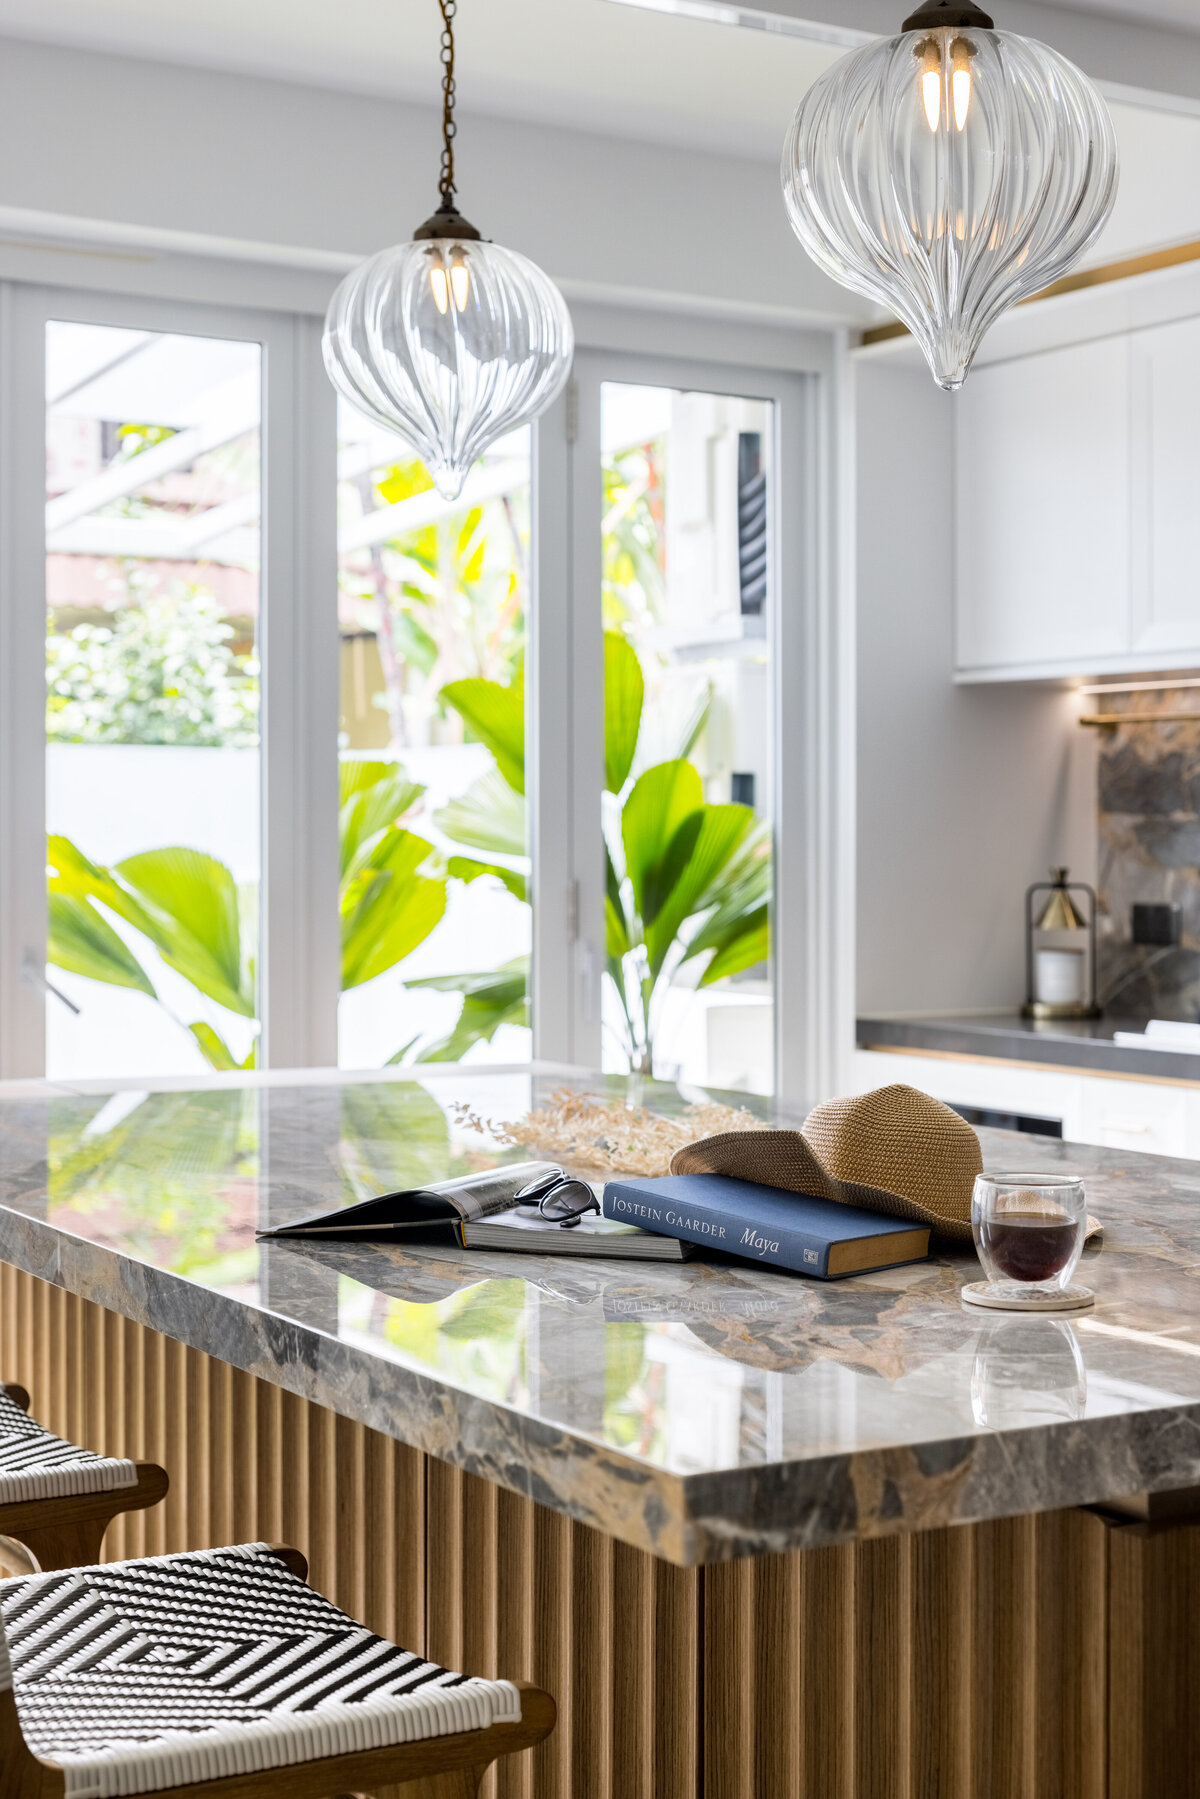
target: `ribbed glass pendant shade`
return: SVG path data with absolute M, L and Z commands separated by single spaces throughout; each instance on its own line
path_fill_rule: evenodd
M 791 226 L 814 261 L 836 281 L 892 309 L 918 339 L 938 384 L 950 390 L 962 385 L 984 333 L 1006 309 L 1062 276 L 1096 239 L 1113 209 L 1118 177 L 1116 138 L 1107 107 L 1089 80 L 1057 51 L 1003 31 L 955 24 L 908 31 L 845 56 L 811 87 L 797 111 L 783 152 L 782 178 Z
M 558 395 L 570 375 L 574 332 L 567 306 L 557 287 L 538 267 L 522 255 L 480 239 L 446 236 L 410 242 L 381 252 L 348 274 L 330 304 L 324 335 L 324 361 L 333 384 L 358 409 L 409 441 L 446 499 L 457 498 L 470 467 L 489 444 L 535 417 Z

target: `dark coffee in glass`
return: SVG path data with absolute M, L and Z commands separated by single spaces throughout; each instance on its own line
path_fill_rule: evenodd
M 1066 1287 L 1077 1265 L 1086 1233 L 1086 1206 L 1082 1181 L 1071 1175 L 1024 1174 L 1020 1175 L 981 1175 L 976 1179 L 972 1207 L 973 1234 L 981 1262 L 991 1283 L 1013 1282 L 1043 1289 Z
M 1059 1274 L 1074 1258 L 1077 1232 L 1076 1223 L 1039 1213 L 1013 1213 L 982 1222 L 980 1228 L 980 1252 L 985 1261 L 993 1261 L 1000 1277 L 1017 1281 L 1044 1282 Z

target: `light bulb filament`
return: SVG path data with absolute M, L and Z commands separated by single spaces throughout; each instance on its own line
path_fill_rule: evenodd
M 976 54 L 975 47 L 962 37 L 954 41 L 950 49 L 952 105 L 956 129 L 960 132 L 965 128 L 972 96 L 971 58 Z
M 937 37 L 928 37 L 917 43 L 914 52 L 920 63 L 920 83 L 922 103 L 929 130 L 936 134 L 941 126 L 944 71 L 940 46 Z M 964 37 L 959 36 L 950 44 L 948 54 L 951 111 L 956 129 L 961 133 L 966 125 L 972 98 L 971 60 L 977 54 L 976 47 Z
M 916 53 L 921 59 L 921 94 L 927 122 L 931 132 L 936 133 L 939 127 L 941 110 L 942 82 L 941 57 L 936 39 L 930 38 L 916 46 Z
M 461 313 L 466 309 L 470 293 L 470 273 L 462 249 L 456 246 L 451 256 L 448 272 L 439 253 L 435 252 L 431 261 L 429 272 L 432 295 L 439 312 L 446 315 L 452 301 L 456 312 Z

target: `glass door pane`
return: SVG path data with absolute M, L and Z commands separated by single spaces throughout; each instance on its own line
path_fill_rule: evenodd
M 770 401 L 605 381 L 601 389 L 603 613 L 605 656 L 605 790 L 602 801 L 607 873 L 607 930 L 603 1017 L 605 1067 L 767 1093 L 774 1088 L 774 1004 L 770 946 L 773 731 L 771 687 L 774 545 L 770 502 L 775 409 Z
M 527 990 L 531 939 L 525 786 L 525 640 L 529 576 L 530 432 L 523 429 L 493 446 L 474 468 L 459 500 L 446 502 L 404 442 L 339 404 L 339 542 L 342 997 L 339 1018 L 339 1058 L 343 1067 L 444 1060 L 523 1060 L 530 1054 Z
M 46 327 L 47 812 L 49 905 L 47 1072 L 50 1077 L 188 1072 L 253 1065 L 257 1040 L 260 853 L 259 671 L 261 351 L 257 343 L 53 320 Z

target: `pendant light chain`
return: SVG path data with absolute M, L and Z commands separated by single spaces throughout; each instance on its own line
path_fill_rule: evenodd
M 457 211 L 455 177 L 455 24 L 459 0 L 439 0 L 443 106 L 439 209 L 415 228 L 410 240 L 378 252 L 347 274 L 329 304 L 323 338 L 324 365 L 340 397 L 375 426 L 394 432 L 417 454 L 444 500 L 456 502 L 470 473 L 491 445 L 526 425 L 552 404 L 568 382 L 575 342 L 571 317 L 561 292 L 531 260 L 488 240 Z
M 446 211 L 453 210 L 455 199 L 454 153 L 453 144 L 457 127 L 454 119 L 455 91 L 455 52 L 453 26 L 457 8 L 457 0 L 438 0 L 443 21 L 441 39 L 441 60 L 443 68 L 443 146 L 441 162 L 440 189 L 442 208 Z

